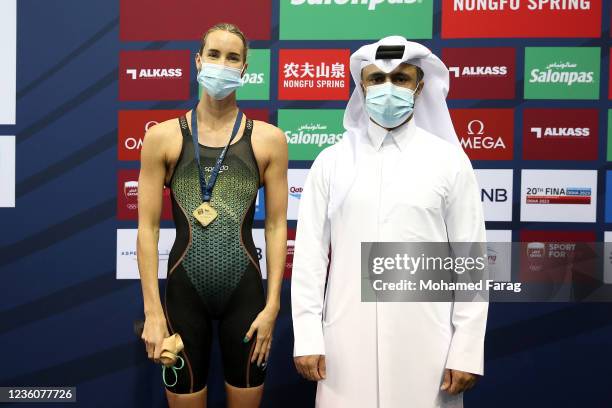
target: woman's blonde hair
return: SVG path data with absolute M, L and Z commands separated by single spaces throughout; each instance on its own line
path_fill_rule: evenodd
M 218 23 L 210 28 L 203 34 L 200 47 L 199 54 L 202 54 L 205 44 L 208 35 L 212 32 L 220 30 L 229 32 L 238 36 L 242 41 L 244 47 L 243 58 L 243 62 L 245 62 L 247 57 L 248 47 L 248 43 L 246 37 L 242 31 L 235 25 L 230 23 Z

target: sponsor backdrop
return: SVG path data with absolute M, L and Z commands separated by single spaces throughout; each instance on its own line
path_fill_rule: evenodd
M 195 80 L 194 54 L 199 48 L 199 36 L 211 25 L 224 20 L 238 24 L 250 39 L 249 68 L 237 98 L 248 116 L 277 124 L 286 134 L 290 155 L 287 264 L 264 401 L 266 407 L 313 407 L 315 385 L 300 379 L 293 368 L 289 286 L 297 212 L 304 181 L 314 158 L 326 147 L 341 140 L 343 110 L 352 90 L 348 62 L 350 53 L 365 43 L 393 33 L 422 42 L 443 59 L 450 71 L 449 107 L 461 142 L 477 170 L 490 242 L 534 241 L 533 251 L 542 251 L 541 241 L 556 239 L 570 243 L 588 241 L 612 241 L 612 107 L 610 2 L 598 0 L 227 0 L 222 2 L 145 0 L 40 2 L 5 0 L 0 5 L 1 80 L 0 93 L 0 260 L 3 288 L 0 316 L 0 336 L 5 370 L 0 373 L 0 386 L 77 386 L 77 406 L 165 407 L 160 368 L 147 360 L 142 343 L 132 334 L 132 321 L 142 316 L 142 298 L 136 262 L 136 240 L 139 155 L 145 131 L 160 121 L 175 118 L 191 108 L 200 91 Z M 612 304 L 558 304 L 491 304 L 486 352 L 486 375 L 476 389 L 466 394 L 467 407 L 612 407 L 609 363 L 612 340 Z M 160 234 L 160 290 L 164 290 L 168 254 L 175 236 L 166 189 Z M 511 259 L 503 245 L 490 244 L 489 259 L 496 280 L 518 279 L 507 272 Z M 210 382 L 210 407 L 224 407 L 223 385 L 216 344 Z M 258 194 L 254 236 L 261 264 L 265 272 L 264 208 L 265 192 Z M 612 267 L 606 261 L 604 280 L 612 284 Z M 520 278 L 538 281 L 543 277 L 526 274 Z

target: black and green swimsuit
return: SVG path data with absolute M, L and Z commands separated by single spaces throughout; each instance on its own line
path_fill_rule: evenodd
M 219 336 L 226 383 L 238 387 L 252 387 L 263 383 L 265 371 L 249 362 L 255 343 L 255 336 L 246 344 L 243 339 L 253 321 L 266 304 L 258 257 L 252 235 L 256 196 L 261 183 L 257 164 L 251 142 L 253 121 L 247 118 L 243 135 L 230 145 L 213 189 L 210 203 L 218 213 L 217 219 L 204 228 L 191 214 L 202 202 L 197 165 L 189 124 L 184 116 L 179 119 L 183 139 L 181 152 L 170 182 L 173 216 L 176 227 L 176 238 L 169 257 L 164 307 L 170 334 L 177 332 L 181 335 L 185 348 L 181 355 L 185 361 L 185 368 L 177 371 L 178 383 L 169 389 L 176 393 L 197 392 L 206 386 L 212 336 L 212 319 L 219 320 Z M 207 181 L 223 147 L 210 147 L 199 144 L 201 164 Z

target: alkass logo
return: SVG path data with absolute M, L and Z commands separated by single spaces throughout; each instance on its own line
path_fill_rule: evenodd
M 601 0 L 442 0 L 442 38 L 472 38 L 515 37 L 519 38 L 532 37 L 599 37 L 601 32 Z M 580 20 L 580 24 L 575 23 Z
M 291 6 L 297 6 L 306 5 L 310 6 L 329 5 L 362 6 L 360 7 L 367 6 L 367 10 L 371 11 L 375 11 L 377 6 L 382 4 L 399 5 L 406 5 L 418 3 L 422 3 L 424 0 L 291 0 Z
M 131 69 L 126 69 L 126 73 L 130 76 L 132 80 L 139 78 L 178 78 L 182 77 L 183 73 L 181 68 L 173 68 L 167 69 L 163 68 L 153 69 Z
M 453 123 L 461 144 L 471 160 L 511 160 L 513 156 L 513 118 L 514 114 L 512 109 L 452 109 L 451 114 Z
M 462 67 L 452 66 L 454 67 L 449 67 L 449 71 L 452 73 L 454 78 L 465 77 L 493 77 L 506 76 L 508 73 L 508 66 L 468 66 Z
M 591 204 L 591 187 L 567 187 L 545 186 L 539 186 L 537 187 L 528 187 L 526 193 L 526 204 Z
M 118 175 L 117 211 L 117 218 L 120 220 L 137 220 L 138 216 L 138 184 L 139 170 L 134 169 L 130 170 L 119 170 Z M 163 204 L 161 218 L 163 220 L 172 220 L 171 210 L 170 189 L 164 187 L 163 194 Z
M 530 132 L 535 133 L 537 139 L 544 137 L 583 137 L 590 136 L 590 128 L 550 128 L 532 127 Z
M 442 59 L 449 68 L 450 74 L 450 87 L 448 98 L 453 99 L 513 99 L 515 95 L 515 47 L 499 47 L 497 48 L 446 48 L 442 50 Z
M 320 50 L 280 50 L 279 59 L 279 99 L 284 100 L 347 100 L 349 95 L 349 75 L 348 64 L 350 51 L 342 49 L 334 50 Z
M 119 58 L 119 100 L 183 100 L 189 98 L 189 77 L 190 55 L 189 51 L 163 50 L 165 51 L 121 51 Z
M 124 161 L 135 161 L 140 159 L 140 152 L 146 131 L 153 126 L 161 122 L 182 116 L 187 111 L 183 110 L 123 110 L 118 112 L 118 159 Z
M 525 160 L 597 160 L 598 148 L 598 109 L 525 109 L 523 115 L 523 154 Z

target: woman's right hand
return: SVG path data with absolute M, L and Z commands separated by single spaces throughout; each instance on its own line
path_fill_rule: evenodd
M 156 364 L 160 362 L 161 349 L 164 338 L 168 337 L 169 334 L 165 317 L 163 313 L 157 313 L 155 314 L 146 316 L 143 331 L 141 337 L 145 343 L 148 358 L 153 360 Z

